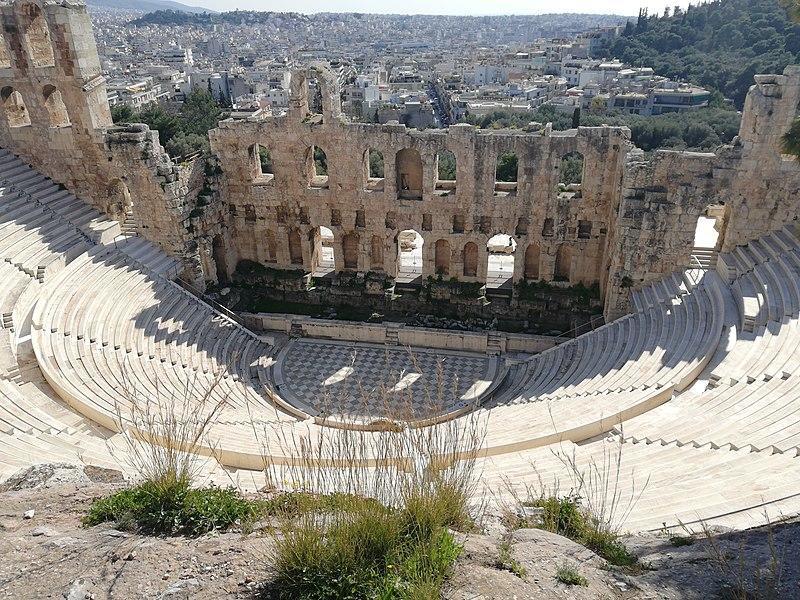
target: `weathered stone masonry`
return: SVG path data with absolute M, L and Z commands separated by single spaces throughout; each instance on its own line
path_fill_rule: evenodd
M 0 143 L 120 222 L 120 230 L 134 231 L 187 261 L 184 276 L 195 282 L 217 281 L 231 274 L 241 259 L 278 269 L 311 271 L 321 252 L 320 226 L 332 229 L 336 271 L 378 272 L 390 278 L 397 274 L 398 233 L 411 228 L 424 237 L 422 277 L 438 275 L 467 282 L 486 281 L 489 238 L 498 233 L 509 234 L 516 242 L 513 278 L 600 285 L 608 319 L 628 310 L 628 290 L 690 264 L 698 216 L 716 217 L 720 250 L 727 250 L 799 217 L 800 167 L 795 159 L 780 154 L 780 139 L 796 116 L 800 95 L 800 69 L 791 66 L 781 75 L 759 75 L 748 96 L 738 139 L 714 153 L 658 152 L 648 157 L 632 146 L 627 128 L 603 127 L 554 132 L 547 126 L 525 131 L 483 131 L 462 123 L 445 130 L 415 131 L 400 125 L 352 124 L 343 120 L 334 79 L 320 66 L 293 73 L 290 108 L 285 116 L 223 121 L 210 135 L 213 157 L 179 165 L 167 157 L 156 134 L 143 125 L 113 127 L 88 12 L 83 3 L 69 0 L 0 0 L 3 34 L 0 52 Z M 574 151 L 583 154 L 584 168 L 580 189 L 558 188 L 561 158 Z M 512 151 L 518 159 L 517 183 L 494 181 L 498 156 Z M 456 161 L 456 181 L 438 181 L 437 152 L 451 151 Z M 309 110 L 308 78 L 315 77 L 322 92 L 322 113 Z M 382 153 L 384 178 L 369 178 L 369 150 Z M 312 147 L 325 151 L 328 175 L 315 173 Z M 273 173 L 260 172 L 258 148 L 269 150 Z

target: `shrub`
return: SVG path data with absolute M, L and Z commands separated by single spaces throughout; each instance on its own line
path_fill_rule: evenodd
M 348 416 L 340 407 L 346 403 L 323 398 L 324 414 L 336 415 L 337 427 L 322 427 L 312 439 L 280 436 L 266 431 L 262 440 L 270 443 L 262 449 L 269 481 L 291 482 L 294 489 L 276 497 L 270 510 L 277 508 L 278 524 L 275 528 L 276 575 L 266 590 L 267 597 L 282 600 L 307 599 L 435 599 L 461 550 L 449 529 L 468 530 L 474 527 L 468 504 L 474 485 L 474 458 L 483 439 L 478 417 L 467 417 L 425 427 L 413 427 L 417 419 L 427 417 L 429 410 L 444 404 L 443 396 L 451 392 L 436 373 L 437 382 L 412 398 L 410 389 L 392 394 L 393 381 L 369 391 L 342 389 L 342 394 L 362 393 L 361 401 L 373 416 L 374 432 L 363 429 L 363 417 Z M 280 455 L 294 458 L 288 463 L 272 464 L 270 444 L 281 447 Z M 383 406 L 384 416 L 375 416 L 376 408 Z
M 113 522 L 117 528 L 155 535 L 175 535 L 198 536 L 216 530 L 225 530 L 235 525 L 247 527 L 262 513 L 260 503 L 245 499 L 236 490 L 213 487 L 192 490 L 187 482 L 179 481 L 167 486 L 149 481 L 123 490 L 94 502 L 83 520 L 85 524 L 91 526 L 106 522 Z
M 566 563 L 562 563 L 557 569 L 555 578 L 560 582 L 572 587 L 574 585 L 586 587 L 588 583 L 587 579 L 578 572 L 576 568 Z

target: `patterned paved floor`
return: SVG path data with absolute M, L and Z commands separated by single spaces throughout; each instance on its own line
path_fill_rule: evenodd
M 282 353 L 276 366 L 276 378 L 283 398 L 301 408 L 311 408 L 322 413 L 363 417 L 424 418 L 458 409 L 478 401 L 496 376 L 497 362 L 482 355 L 415 349 L 412 355 L 407 348 L 315 340 L 293 340 Z

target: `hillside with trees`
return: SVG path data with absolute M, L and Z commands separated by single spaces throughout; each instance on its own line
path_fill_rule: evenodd
M 719 0 L 689 7 L 686 11 L 676 7 L 659 16 L 641 14 L 636 22 L 629 22 L 623 34 L 611 48 L 610 53 L 624 62 L 636 66 L 652 66 L 658 75 L 688 81 L 720 92 L 741 110 L 748 89 L 753 83 L 753 75 L 760 73 L 780 73 L 788 65 L 800 62 L 800 26 L 794 23 L 779 0 Z

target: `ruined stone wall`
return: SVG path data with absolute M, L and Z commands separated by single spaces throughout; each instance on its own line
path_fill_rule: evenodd
M 563 132 L 481 131 L 464 123 L 445 130 L 416 131 L 397 124 L 378 125 L 345 123 L 338 115 L 336 94 L 327 94 L 323 115 L 310 115 L 295 73 L 293 105 L 287 116 L 222 122 L 209 136 L 222 170 L 220 193 L 229 210 L 228 240 L 237 255 L 227 262 L 230 269 L 243 258 L 285 269 L 312 270 L 319 226 L 332 229 L 336 270 L 381 271 L 393 277 L 397 271 L 398 233 L 411 228 L 423 236 L 423 278 L 438 273 L 464 281 L 483 281 L 486 277 L 488 239 L 500 233 L 511 235 L 516 242 L 514 281 L 525 277 L 525 255 L 530 245 L 538 245 L 536 265 L 528 270 L 547 282 L 554 278 L 557 254 L 563 246 L 569 282 L 601 283 L 608 232 L 613 223 L 629 141 L 627 128 L 597 127 Z M 561 157 L 576 150 L 584 156 L 584 174 L 580 194 L 558 191 Z M 495 184 L 495 168 L 499 154 L 513 151 L 519 161 L 517 183 Z M 437 152 L 451 151 L 456 161 L 456 182 L 438 180 Z M 310 148 L 321 148 L 327 156 L 327 177 L 314 176 Z M 377 149 L 383 156 L 384 178 L 369 178 L 368 151 Z M 255 145 L 268 149 L 274 173 L 263 176 L 256 165 Z M 477 252 L 477 269 L 473 274 L 464 264 L 465 252 Z
M 142 126 L 131 128 L 113 128 L 104 79 L 88 13 L 84 3 L 70 0 L 2 0 L 0 4 L 2 35 L 0 42 L 0 114 L 0 145 L 22 156 L 39 170 L 113 218 L 134 229 L 172 254 L 187 257 L 195 278 L 200 273 L 193 242 L 184 225 L 187 213 L 191 211 L 197 185 L 190 180 L 191 170 L 174 164 L 159 144 L 157 134 Z
M 699 216 L 716 216 L 719 236 L 716 249 L 724 252 L 779 228 L 800 216 L 800 164 L 796 158 L 782 154 L 781 139 L 796 117 L 800 100 L 800 67 L 788 67 L 782 75 L 759 75 L 746 100 L 740 131 L 733 144 L 709 154 L 660 151 L 647 159 L 637 152 L 631 153 L 625 171 L 616 242 L 612 250 L 605 310 L 607 319 L 616 318 L 629 310 L 628 289 L 635 289 L 672 272 L 690 265 L 696 224 Z

